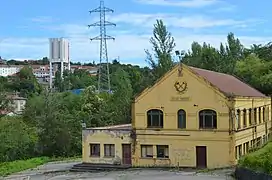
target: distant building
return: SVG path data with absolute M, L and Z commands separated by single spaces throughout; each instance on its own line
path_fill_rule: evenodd
M 22 114 L 23 111 L 25 107 L 27 99 L 23 97 L 21 97 L 16 94 L 11 94 L 13 95 L 8 95 L 7 97 L 10 101 L 10 107 L 6 109 L 1 109 L 0 112 L 1 115 L 6 115 L 10 116 L 14 115 L 18 115 Z
M 14 74 L 18 73 L 23 66 L 9 65 L 0 65 L 0 76 L 1 76 L 5 77 L 10 76 Z
M 66 69 L 70 70 L 70 66 L 69 47 L 69 41 L 63 38 L 50 38 L 49 41 L 49 61 L 50 69 L 56 64 L 58 65 L 60 70 L 61 76 L 61 78 L 65 69 Z M 50 88 L 52 88 L 53 75 L 51 71 L 49 72 L 50 82 Z

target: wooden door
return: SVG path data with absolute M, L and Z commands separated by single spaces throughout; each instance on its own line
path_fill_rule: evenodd
M 131 165 L 131 144 L 122 144 L 122 164 L 129 165 Z
M 207 153 L 206 146 L 196 146 L 196 167 L 199 168 L 207 168 Z

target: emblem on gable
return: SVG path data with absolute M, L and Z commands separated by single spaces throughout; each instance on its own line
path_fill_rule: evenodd
M 176 81 L 174 85 L 175 88 L 177 92 L 181 94 L 185 92 L 187 89 L 187 83 L 186 82 L 182 82 Z

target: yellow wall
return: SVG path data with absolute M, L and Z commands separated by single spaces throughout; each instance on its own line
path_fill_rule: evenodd
M 187 67 L 183 67 L 183 77 L 178 77 L 178 66 L 173 71 L 169 72 L 157 85 L 145 91 L 137 98 L 132 106 L 133 117 L 132 122 L 137 134 L 136 147 L 135 153 L 133 157 L 133 166 L 152 166 L 156 162 L 156 164 L 167 164 L 172 166 L 181 165 L 179 166 L 196 167 L 196 153 L 195 146 L 207 146 L 207 166 L 211 168 L 226 166 L 232 163 L 230 159 L 231 143 L 229 135 L 229 102 L 222 94 L 214 89 L 201 78 L 192 73 Z M 160 145 L 169 145 L 169 160 L 162 160 L 152 159 L 141 158 L 140 144 Z M 199 130 L 199 123 L 198 112 L 204 109 L 211 109 L 217 111 L 217 130 Z M 147 129 L 147 111 L 151 109 L 161 109 L 164 113 L 164 125 L 163 129 L 155 131 L 151 129 Z M 177 111 L 180 109 L 184 109 L 187 114 L 187 125 L 186 130 L 179 130 L 177 127 Z M 178 94 L 174 87 L 175 81 L 183 82 L 187 82 L 188 88 L 186 92 L 182 95 Z M 181 152 L 187 155 L 177 155 L 177 152 Z
M 84 131 L 83 129 L 82 142 L 83 140 L 82 148 L 83 158 L 83 162 L 88 163 L 107 163 L 112 164 L 112 163 L 120 158 L 120 159 L 122 163 L 122 144 L 130 144 L 131 142 L 130 134 L 130 130 L 115 130 L 89 129 L 85 129 Z M 105 158 L 104 155 L 104 144 L 114 144 L 115 146 L 115 157 L 113 158 Z M 100 157 L 91 157 L 90 154 L 90 143 L 96 144 L 100 144 Z

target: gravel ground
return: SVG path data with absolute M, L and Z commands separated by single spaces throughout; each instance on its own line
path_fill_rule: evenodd
M 231 169 L 223 170 L 219 170 L 205 173 L 187 172 L 162 171 L 158 170 L 134 170 L 118 171 L 108 172 L 86 173 L 81 173 L 67 172 L 74 164 L 80 163 L 78 162 L 71 163 L 49 163 L 34 169 L 15 174 L 3 179 L 12 180 L 84 180 L 143 180 L 150 180 L 151 177 L 157 180 L 181 180 L 179 179 L 186 180 L 233 180 L 229 175 L 232 171 Z

